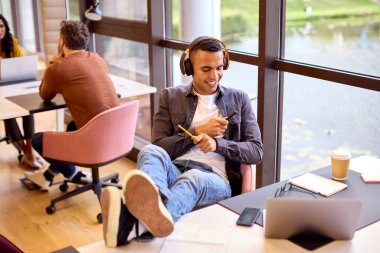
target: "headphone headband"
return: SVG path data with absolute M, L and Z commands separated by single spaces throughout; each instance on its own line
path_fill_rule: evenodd
M 229 54 L 226 45 L 221 41 L 215 38 L 206 36 L 205 36 L 195 39 L 183 53 L 180 60 L 180 67 L 182 74 L 185 74 L 189 76 L 193 74 L 193 68 L 192 64 L 190 60 L 190 54 L 194 47 L 207 40 L 210 40 L 218 43 L 222 46 L 224 58 L 223 59 L 223 69 L 226 70 L 228 69 L 230 60 L 229 59 Z M 188 56 L 188 58 L 185 57 Z

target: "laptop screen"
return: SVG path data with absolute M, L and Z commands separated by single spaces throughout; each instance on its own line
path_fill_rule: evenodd
M 266 238 L 286 239 L 304 233 L 310 233 L 319 234 L 335 240 L 348 240 L 353 238 L 356 228 L 362 204 L 360 200 L 354 199 L 306 199 L 284 198 L 268 198 L 266 201 L 266 215 L 264 225 Z
M 18 81 L 31 80 L 37 80 L 37 71 L 38 55 L 32 55 L 28 56 L 9 58 L 1 59 L 0 64 L 0 79 L 2 83 Z

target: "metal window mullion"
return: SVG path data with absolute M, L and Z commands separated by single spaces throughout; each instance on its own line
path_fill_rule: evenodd
M 258 122 L 262 133 L 262 137 L 264 148 L 263 162 L 257 167 L 256 176 L 256 185 L 258 188 L 275 182 L 279 171 L 277 170 L 278 164 L 278 143 L 281 130 L 279 123 L 279 111 L 282 107 L 279 103 L 280 90 L 279 73 L 274 67 L 275 60 L 279 58 L 280 52 L 279 47 L 281 39 L 280 40 L 281 1 L 259 0 L 259 46 L 258 69 L 259 73 L 258 78 Z

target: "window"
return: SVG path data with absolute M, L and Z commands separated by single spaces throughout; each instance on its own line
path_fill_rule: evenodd
M 143 21 L 147 21 L 147 0 L 108 0 L 106 1 L 101 1 L 100 5 L 102 9 L 103 16 L 112 17 L 122 19 L 126 19 Z
M 149 65 L 148 48 L 146 44 L 123 39 L 107 36 L 96 34 L 96 52 L 100 54 L 107 62 L 110 70 L 110 73 L 113 74 L 147 84 L 149 83 Z
M 22 46 L 24 50 L 24 54 L 32 53 L 36 53 L 37 52 L 36 43 L 36 35 L 34 22 L 34 15 L 32 3 L 32 0 L 18 0 L 18 6 L 22 6 L 22 8 L 18 8 L 19 14 L 20 12 L 20 17 L 24 17 L 22 18 L 18 18 L 19 24 L 19 30 L 21 46 Z
M 172 9 L 171 30 L 167 36 L 179 40 L 190 42 L 197 37 L 202 36 L 211 36 L 222 39 L 222 41 L 228 44 L 228 48 L 239 51 L 257 54 L 258 50 L 258 0 L 226 0 L 206 1 L 198 0 L 194 1 L 180 0 L 172 0 Z
M 372 75 L 379 75 L 380 55 L 380 24 L 379 20 L 380 10 L 380 4 L 375 1 L 351 1 L 347 0 L 335 1 L 316 1 L 294 1 L 287 1 L 286 12 L 286 25 L 285 58 L 291 60 L 338 69 L 362 73 Z
M 13 20 L 12 15 L 12 11 L 11 4 L 10 0 L 1 0 L 0 3 L 0 13 L 5 17 L 8 22 L 12 33 L 14 32 Z
M 74 0 L 68 0 L 68 7 L 67 7 L 69 11 L 68 12 L 68 19 L 73 20 L 80 20 L 79 2 L 80 1 Z
M 379 134 L 380 116 L 377 109 L 380 105 L 380 96 L 378 92 L 310 78 L 298 75 L 284 73 L 284 96 L 282 138 L 281 173 L 281 180 L 293 177 L 307 171 L 323 167 L 331 164 L 330 157 L 331 150 L 341 147 L 347 148 L 351 151 L 353 158 L 362 155 L 369 155 L 380 156 L 380 143 Z

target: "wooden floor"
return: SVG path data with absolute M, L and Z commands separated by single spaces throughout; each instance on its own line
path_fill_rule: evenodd
M 37 253 L 50 252 L 68 246 L 80 247 L 84 245 L 102 240 L 102 225 L 97 222 L 96 215 L 101 211 L 96 196 L 93 192 L 87 192 L 75 197 L 56 204 L 57 211 L 54 215 L 49 215 L 45 212 L 45 208 L 49 205 L 51 198 L 61 194 L 57 184 L 48 192 L 37 190 L 29 191 L 22 185 L 19 179 L 23 177 L 23 171 L 31 170 L 18 164 L 17 153 L 13 146 L 0 142 L 0 234 L 4 235 L 22 250 L 27 253 Z M 121 178 L 127 172 L 135 167 L 135 163 L 125 158 L 101 168 L 100 172 L 102 177 L 112 172 L 119 172 Z M 40 113 L 35 115 L 36 127 L 36 132 L 48 130 L 53 130 L 55 127 L 55 112 Z M 4 134 L 3 124 L 0 122 L 0 135 Z M 70 186 L 69 190 L 74 188 Z

